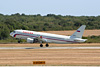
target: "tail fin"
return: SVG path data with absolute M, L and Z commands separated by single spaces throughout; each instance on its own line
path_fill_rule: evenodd
M 87 25 L 82 25 L 81 27 L 77 29 L 75 33 L 71 35 L 71 38 L 82 38 L 83 33 L 86 26 Z

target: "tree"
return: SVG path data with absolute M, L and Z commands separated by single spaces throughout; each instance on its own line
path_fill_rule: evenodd
M 8 28 L 6 27 L 2 29 L 1 32 L 1 37 L 0 38 L 3 39 L 8 38 L 9 37 L 9 33 L 10 33 Z

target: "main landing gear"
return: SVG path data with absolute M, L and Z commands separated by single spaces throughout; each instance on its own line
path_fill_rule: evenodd
M 44 46 L 49 47 L 49 44 L 48 43 Z M 42 43 L 41 45 L 40 43 L 40 47 L 43 47 Z
M 49 46 L 48 43 L 44 46 L 48 47 Z
M 41 45 L 40 43 L 40 47 L 43 47 L 42 43 Z

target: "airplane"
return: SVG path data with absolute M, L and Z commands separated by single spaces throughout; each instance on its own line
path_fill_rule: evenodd
M 84 42 L 88 39 L 82 39 L 82 38 L 86 25 L 83 25 L 79 28 L 70 36 L 61 35 L 55 34 L 46 33 L 33 31 L 23 30 L 14 30 L 14 31 L 10 33 L 10 37 L 11 36 L 15 38 L 18 38 L 19 39 L 18 43 L 20 43 L 20 39 L 26 39 L 28 43 L 35 43 L 39 42 L 40 43 L 40 47 L 43 47 L 42 43 L 44 42 L 47 44 L 44 46 L 48 47 L 50 45 L 47 43 L 52 43 L 65 44 L 78 43 Z

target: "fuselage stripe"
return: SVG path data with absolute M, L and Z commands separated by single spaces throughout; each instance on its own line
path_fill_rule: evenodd
M 58 39 L 48 38 L 44 36 L 42 38 L 53 40 L 61 41 L 68 42 L 77 43 L 79 42 L 72 41 L 62 40 Z M 33 37 L 37 37 L 39 36 L 35 36 L 27 35 L 19 34 L 15 34 L 14 37 L 16 37 L 18 35 L 26 36 Z

